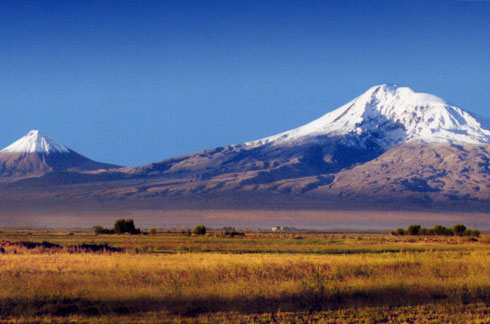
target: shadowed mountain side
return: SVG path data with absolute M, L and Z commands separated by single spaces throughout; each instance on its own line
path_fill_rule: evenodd
M 67 185 L 73 185 L 87 183 L 100 183 L 135 179 L 139 177 L 133 175 L 129 175 L 126 173 L 117 171 L 120 170 L 116 168 L 114 169 L 97 169 L 94 171 L 80 171 L 71 169 L 70 171 L 53 171 L 37 176 L 32 176 L 18 179 L 14 181 L 10 181 L 11 187 L 24 188 L 30 187 L 35 188 L 39 187 L 47 190 L 50 186 L 56 189 L 56 186 Z
M 444 202 L 459 202 L 467 204 L 466 208 L 471 209 L 471 204 L 478 202 L 490 202 L 490 145 L 458 145 L 442 144 L 420 145 L 412 144 L 392 148 L 376 159 L 350 169 L 339 172 L 332 183 L 325 186 L 320 186 L 309 193 L 313 195 L 321 196 L 327 193 L 341 196 L 347 199 L 362 194 L 376 200 L 385 198 L 400 199 L 416 199 L 429 207 L 433 204 Z
M 284 166 L 278 166 L 268 171 L 262 169 L 239 172 L 239 171 L 202 177 L 198 170 L 181 172 L 176 177 L 171 174 L 154 175 L 150 177 L 135 173 L 111 172 L 103 171 L 88 173 L 50 173 L 40 178 L 26 179 L 13 184 L 0 186 L 3 196 L 2 207 L 7 208 L 9 204 L 28 206 L 84 206 L 90 209 L 100 207 L 116 209 L 234 209 L 322 210 L 437 210 L 490 211 L 490 196 L 489 145 L 470 145 L 460 146 L 440 144 L 412 144 L 395 147 L 371 161 L 346 168 L 337 173 L 326 173 L 307 176 L 285 177 L 279 180 L 273 179 L 274 171 L 279 178 Z M 51 181 L 52 185 L 44 186 Z M 301 165 L 300 158 L 296 162 Z
M 54 171 L 86 171 L 102 169 L 111 169 L 121 167 L 113 164 L 102 163 L 91 160 L 71 150 L 67 153 L 50 152 L 48 153 L 14 153 L 4 152 L 0 153 L 0 175 L 5 178 L 13 178 L 29 176 L 39 176 Z
M 247 179 L 244 184 L 257 183 L 266 183 L 284 179 L 294 178 L 315 175 L 334 173 L 358 163 L 366 162 L 380 155 L 383 151 L 374 144 L 366 149 L 342 144 L 337 137 L 314 136 L 305 144 L 266 145 L 258 147 L 251 147 L 244 145 L 227 146 L 178 157 L 153 163 L 142 167 L 121 169 L 131 175 L 158 177 L 165 176 L 166 178 L 173 179 L 193 177 L 199 180 L 209 180 L 221 175 L 242 173 L 246 172 L 259 171 L 252 179 Z

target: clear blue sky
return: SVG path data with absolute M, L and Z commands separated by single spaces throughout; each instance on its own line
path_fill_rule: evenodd
M 120 1 L 41 1 L 1 0 L 0 5 L 0 146 L 6 146 L 32 129 L 38 129 L 80 153 L 95 160 L 134 166 L 222 145 L 239 143 L 264 137 L 302 125 L 340 106 L 376 84 L 395 83 L 440 96 L 450 103 L 490 118 L 490 1 L 400 1 L 347 1 L 226 0 Z

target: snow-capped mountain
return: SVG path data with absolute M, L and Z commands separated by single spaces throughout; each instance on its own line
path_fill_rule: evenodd
M 50 137 L 42 134 L 37 130 L 30 130 L 28 134 L 21 138 L 2 150 L 0 152 L 17 153 L 46 153 L 44 154 L 53 153 L 69 153 L 70 150 L 65 146 L 63 144 L 59 143 Z
M 43 203 L 49 212 L 61 206 L 68 210 L 88 208 L 105 213 L 109 210 L 121 213 L 143 213 L 151 209 L 158 210 L 245 210 L 287 209 L 294 210 L 377 210 L 382 209 L 411 211 L 418 210 L 482 211 L 488 214 L 490 207 L 490 130 L 485 121 L 432 95 L 415 92 L 405 87 L 383 85 L 374 87 L 345 105 L 304 126 L 270 137 L 242 144 L 219 147 L 168 159 L 133 168 L 110 169 L 114 166 L 91 161 L 52 139 L 34 130 L 0 152 L 0 205 L 3 213 L 7 207 L 17 214 L 19 207 L 30 208 L 36 213 Z
M 134 174 L 144 177 L 150 176 L 162 182 L 161 189 L 154 183 L 149 193 L 146 186 L 136 190 L 140 196 L 157 197 L 161 195 L 171 197 L 183 197 L 196 194 L 233 195 L 238 192 L 254 193 L 258 195 L 285 194 L 291 197 L 311 197 L 319 200 L 322 205 L 351 206 L 355 199 L 360 206 L 391 203 L 410 207 L 413 201 L 419 206 L 427 206 L 434 202 L 451 205 L 459 202 L 466 208 L 470 199 L 473 206 L 481 203 L 490 205 L 490 131 L 485 121 L 433 95 L 415 92 L 409 88 L 390 85 L 382 85 L 374 87 L 345 105 L 304 126 L 272 136 L 243 144 L 227 146 L 168 159 L 130 170 Z
M 273 182 L 282 179 L 290 179 L 305 176 L 332 174 L 347 168 L 370 161 L 380 156 L 390 149 L 405 144 L 458 145 L 490 144 L 490 132 L 482 120 L 459 108 L 448 104 L 442 99 L 430 94 L 413 92 L 410 88 L 393 85 L 380 85 L 373 87 L 358 97 L 339 108 L 301 127 L 259 140 L 224 147 L 157 162 L 135 169 L 135 173 L 158 176 L 162 175 L 183 176 L 190 174 L 207 177 L 230 173 L 259 172 L 240 184 Z
M 38 176 L 53 171 L 85 171 L 114 168 L 119 166 L 103 163 L 93 161 L 71 150 L 67 147 L 48 136 L 44 135 L 37 130 L 32 130 L 26 135 L 0 151 L 0 177 L 7 178 Z
M 301 127 L 259 140 L 246 143 L 247 146 L 254 147 L 267 144 L 273 145 L 294 144 L 310 141 L 319 136 L 343 137 L 342 142 L 349 145 L 359 145 L 366 147 L 367 143 L 371 144 L 375 143 L 384 150 L 401 143 L 417 141 L 428 143 L 432 142 L 469 144 L 490 143 L 490 130 L 484 128 L 484 121 L 477 120 L 474 116 L 460 108 L 448 104 L 442 99 L 430 94 L 414 92 L 411 88 L 392 85 L 380 85 L 371 88 L 363 94 L 337 109 Z

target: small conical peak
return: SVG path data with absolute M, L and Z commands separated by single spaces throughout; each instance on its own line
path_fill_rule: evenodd
M 0 152 L 15 153 L 67 153 L 70 151 L 67 147 L 48 136 L 44 135 L 37 130 L 31 130 L 25 136 L 21 138 L 2 150 Z

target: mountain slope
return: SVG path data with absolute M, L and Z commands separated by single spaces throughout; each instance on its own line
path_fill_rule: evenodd
M 29 164 L 27 168 L 38 169 L 39 177 L 19 180 L 1 188 L 3 200 L 0 207 L 5 208 L 9 205 L 38 208 L 40 202 L 50 208 L 80 206 L 97 210 L 101 208 L 128 212 L 136 210 L 235 209 L 287 209 L 343 210 L 347 209 L 440 210 L 490 211 L 489 163 L 490 159 L 490 133 L 484 121 L 432 95 L 417 93 L 407 88 L 383 85 L 374 87 L 349 103 L 304 126 L 260 140 L 217 148 L 177 157 L 134 168 L 107 169 L 84 168 L 79 164 L 54 168 L 63 172 L 39 172 L 47 164 L 52 171 L 54 162 L 45 163 L 50 156 L 61 162 L 61 152 L 36 152 L 32 153 L 16 152 L 16 154 L 38 154 L 35 167 Z M 47 141 L 43 148 L 56 146 Z M 1 151 L 0 156 L 12 153 Z
M 376 159 L 337 174 L 335 179 L 329 187 L 323 186 L 313 191 L 312 194 L 321 194 L 327 191 L 336 194 L 342 193 L 344 197 L 362 194 L 371 198 L 385 201 L 396 199 L 419 199 L 421 204 L 425 203 L 430 204 L 442 201 L 463 202 L 467 203 L 482 201 L 490 201 L 490 145 L 468 145 L 430 144 L 424 145 L 408 144 L 401 146 L 394 147 Z
M 54 171 L 86 171 L 115 168 L 119 166 L 93 161 L 71 150 L 62 144 L 36 130 L 32 130 L 28 134 L 7 147 L 0 151 L 0 178 L 13 178 L 35 176 L 39 176 Z

